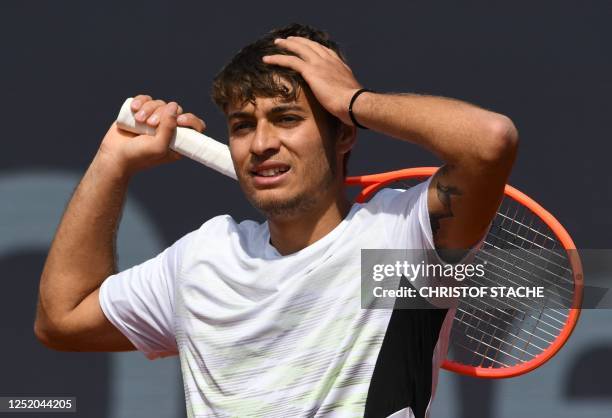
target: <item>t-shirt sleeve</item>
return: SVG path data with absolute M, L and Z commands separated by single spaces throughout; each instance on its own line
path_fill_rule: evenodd
M 149 359 L 153 359 L 177 354 L 177 348 L 174 330 L 174 296 L 175 284 L 178 279 L 181 267 L 181 258 L 194 236 L 193 232 L 180 239 L 171 246 L 155 257 L 143 263 L 109 277 L 102 283 L 99 294 L 99 303 L 106 317 L 116 327 Z
M 377 200 L 376 205 L 385 218 L 384 225 L 390 248 L 403 249 L 420 249 L 430 251 L 437 256 L 430 220 L 428 205 L 428 189 L 431 178 L 407 190 L 393 189 L 384 189 L 373 199 Z M 484 237 L 472 247 L 472 251 L 480 246 Z M 438 261 L 443 262 L 438 257 Z
M 435 249 L 429 217 L 427 198 L 427 192 L 430 179 L 407 189 L 383 189 L 375 195 L 369 204 L 378 215 L 384 220 L 383 225 L 389 248 L 398 249 L 416 249 L 431 250 Z
M 409 189 L 404 190 L 396 189 L 384 189 L 373 199 L 375 207 L 384 220 L 383 227 L 387 237 L 388 248 L 405 250 L 405 260 L 411 260 L 411 264 L 437 265 L 443 268 L 450 264 L 468 264 L 474 261 L 474 255 L 484 241 L 486 232 L 478 243 L 469 249 L 462 259 L 454 263 L 448 263 L 441 258 L 436 250 L 430 221 L 428 205 L 428 188 L 432 178 Z M 463 283 L 455 277 L 436 274 L 421 274 L 411 281 L 411 285 L 417 289 L 427 286 L 459 286 Z M 447 300 L 443 299 L 425 298 L 439 307 L 447 304 Z M 435 268 L 428 271 L 440 271 Z

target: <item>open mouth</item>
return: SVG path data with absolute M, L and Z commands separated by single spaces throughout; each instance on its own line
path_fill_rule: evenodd
M 280 163 L 267 163 L 250 171 L 251 177 L 256 187 L 266 188 L 279 186 L 285 181 L 286 177 L 291 170 L 291 166 Z
M 274 177 L 279 176 L 289 171 L 291 167 L 286 164 L 278 162 L 269 162 L 258 165 L 260 167 L 255 167 L 251 171 L 251 175 L 258 177 Z
M 286 166 L 288 167 L 279 167 L 267 169 L 259 170 L 251 173 L 254 175 L 260 177 L 271 177 L 278 176 L 288 171 L 289 171 L 290 167 Z

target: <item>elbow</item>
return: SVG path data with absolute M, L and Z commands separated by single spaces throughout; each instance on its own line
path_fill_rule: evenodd
M 51 324 L 45 311 L 40 294 L 37 307 L 33 329 L 34 335 L 40 344 L 48 348 L 54 348 L 54 342 L 53 333 L 50 326 Z
M 45 325 L 44 321 L 37 317 L 34 324 L 34 334 L 36 338 L 41 344 L 47 348 L 58 351 L 71 351 L 64 343 L 62 338 L 61 333 L 53 330 L 49 325 Z
M 34 334 L 39 343 L 48 348 L 54 348 L 53 339 L 49 332 L 45 329 L 41 323 L 41 321 L 37 319 L 34 324 Z
M 34 334 L 39 343 L 48 348 L 52 349 L 56 349 L 57 343 L 51 332 L 43 325 L 41 320 L 37 318 L 34 324 Z
M 488 124 L 487 128 L 485 128 L 486 134 L 486 138 L 478 156 L 480 161 L 487 164 L 495 164 L 512 165 L 515 159 L 518 150 L 519 138 L 518 132 L 514 124 L 511 119 L 503 115 L 496 115 Z

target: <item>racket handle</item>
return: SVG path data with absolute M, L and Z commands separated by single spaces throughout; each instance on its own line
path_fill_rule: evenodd
M 177 127 L 176 132 L 170 144 L 170 148 L 179 153 L 185 156 L 209 167 L 220 173 L 235 179 L 236 177 L 228 146 L 196 131 L 192 129 L 181 127 Z M 155 128 L 149 126 L 145 123 L 137 122 L 131 110 L 131 106 L 132 98 L 128 98 L 122 106 L 116 121 L 118 128 L 137 134 L 155 135 Z

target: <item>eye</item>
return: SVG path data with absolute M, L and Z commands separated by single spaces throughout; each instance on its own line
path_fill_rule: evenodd
M 288 114 L 289 115 L 283 115 L 278 118 L 278 122 L 285 125 L 292 125 L 297 123 L 304 119 L 300 117 L 300 116 Z
M 253 127 L 254 123 L 247 121 L 242 121 L 234 124 L 231 129 L 232 133 L 240 133 L 245 131 L 252 127 Z

